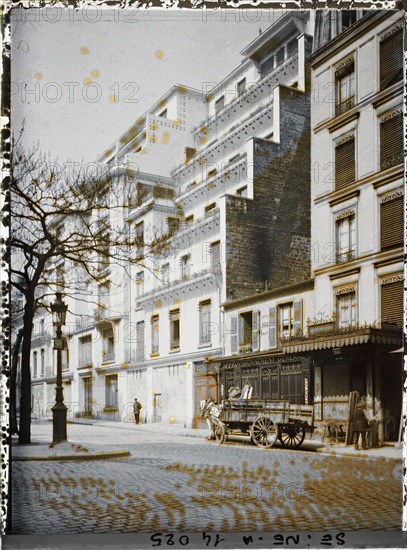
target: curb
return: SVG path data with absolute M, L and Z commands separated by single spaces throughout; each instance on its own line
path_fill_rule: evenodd
M 16 457 L 12 456 L 12 461 L 55 461 L 96 460 L 100 460 L 114 458 L 119 458 L 131 456 L 130 451 L 123 450 L 123 451 L 110 452 L 89 454 L 73 455 L 68 455 L 33 457 Z

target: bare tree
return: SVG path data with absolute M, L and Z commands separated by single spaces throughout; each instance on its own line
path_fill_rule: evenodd
M 91 174 L 85 165 L 66 164 L 62 167 L 40 152 L 38 147 L 26 152 L 18 142 L 14 144 L 8 210 L 10 217 L 11 283 L 24 295 L 23 336 L 21 347 L 21 390 L 19 443 L 30 443 L 31 433 L 31 383 L 30 360 L 34 315 L 37 308 L 42 307 L 49 309 L 49 296 L 57 290 L 64 292 L 75 291 L 65 277 L 58 277 L 58 265 L 62 258 L 71 271 L 73 267 L 77 278 L 84 285 L 101 280 L 101 268 L 109 262 L 126 270 L 133 263 L 142 263 L 147 256 L 159 254 L 168 248 L 170 233 L 158 230 L 147 236 L 136 231 L 125 221 L 127 209 L 133 206 L 136 172 L 124 167 L 112 170 L 105 164 Z M 79 287 L 76 297 L 80 298 Z

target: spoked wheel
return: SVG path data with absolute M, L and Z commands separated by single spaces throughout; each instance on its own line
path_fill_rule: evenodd
M 214 422 L 214 430 L 216 441 L 220 444 L 224 443 L 224 442 L 226 438 L 226 432 L 225 425 L 220 420 L 216 419 Z
M 297 426 L 284 426 L 281 430 L 279 438 L 283 446 L 287 448 L 295 449 L 300 447 L 304 440 L 305 436 L 305 431 L 303 427 Z
M 262 447 L 269 448 L 273 446 L 278 437 L 278 427 L 270 418 L 263 416 L 259 416 L 252 425 L 250 431 L 250 435 L 253 442 L 258 446 Z

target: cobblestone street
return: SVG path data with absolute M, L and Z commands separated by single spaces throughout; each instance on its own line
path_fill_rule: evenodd
M 131 425 L 123 427 L 68 425 L 68 439 L 84 445 L 103 445 L 105 450 L 128 449 L 132 453 L 129 458 L 94 461 L 45 461 L 12 462 L 13 490 L 13 534 L 99 533 L 168 530 L 210 531 L 251 530 L 396 530 L 401 528 L 402 488 L 401 461 L 385 458 L 365 458 L 321 455 L 314 452 L 259 449 L 243 442 L 229 442 L 221 446 L 199 437 L 183 437 L 177 434 L 161 434 L 140 430 Z M 33 424 L 33 433 L 36 441 L 50 439 L 51 424 Z

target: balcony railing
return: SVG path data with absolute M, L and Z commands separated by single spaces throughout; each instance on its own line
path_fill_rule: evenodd
M 336 257 L 337 263 L 343 263 L 354 260 L 356 256 L 355 253 L 355 251 L 349 250 L 351 251 L 341 252 L 343 253 L 338 253 Z
M 355 104 L 355 96 L 352 96 L 341 102 L 336 104 L 335 109 L 335 115 L 338 116 L 351 109 Z
M 32 338 L 31 343 L 32 347 L 36 347 L 38 346 L 50 344 L 52 338 L 50 333 L 46 331 L 42 331 L 44 332 L 39 332 L 34 334 Z
M 180 340 L 178 339 L 173 339 L 171 342 L 171 351 L 179 350 L 180 346 Z
M 112 352 L 103 352 L 103 362 L 111 362 L 115 361 L 115 355 L 114 351 Z
M 78 362 L 78 366 L 79 368 L 83 368 L 92 366 L 92 358 L 90 354 L 89 356 L 85 357 L 80 357 Z
M 253 352 L 252 343 L 247 343 L 245 344 L 239 344 L 239 353 L 243 354 Z

